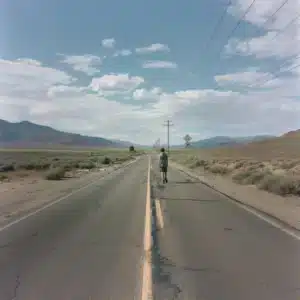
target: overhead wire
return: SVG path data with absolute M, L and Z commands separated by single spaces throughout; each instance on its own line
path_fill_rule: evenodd
M 225 5 L 225 7 L 221 16 L 217 22 L 204 48 L 206 50 L 209 44 L 213 39 L 222 23 L 227 13 L 227 10 L 230 4 L 231 6 L 232 2 L 233 1 L 229 0 L 227 5 Z
M 267 80 L 256 86 L 250 86 L 250 88 L 258 88 L 262 87 L 267 83 L 271 82 L 278 78 L 282 73 L 289 72 L 297 68 L 300 68 L 300 64 L 296 64 L 298 65 L 295 65 L 285 70 L 281 71 L 281 70 L 274 74 L 276 75 L 271 78 Z
M 291 0 L 284 0 L 282 4 L 276 9 L 277 10 L 273 12 L 273 14 L 268 17 L 265 21 L 265 22 L 262 23 L 256 32 L 257 33 L 263 28 L 261 27 L 265 27 L 265 25 L 269 23 L 270 19 L 271 21 L 275 15 Z
M 224 47 L 231 37 L 240 25 L 241 23 L 244 19 L 244 18 L 249 12 L 254 5 L 257 0 L 253 0 L 252 2 L 245 11 L 244 13 L 239 19 L 235 26 L 231 31 L 229 35 L 227 37 L 225 43 L 221 49 L 220 54 L 219 52 L 219 56 L 221 54 Z

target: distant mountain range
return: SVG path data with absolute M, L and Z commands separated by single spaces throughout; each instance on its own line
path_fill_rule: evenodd
M 132 143 L 119 141 L 114 141 L 99 137 L 94 137 L 71 133 L 64 132 L 56 130 L 50 127 L 36 124 L 26 121 L 15 123 L 13 123 L 0 119 L 0 147 L 18 147 L 22 148 L 41 147 L 51 147 L 55 146 L 70 147 L 107 147 L 118 148 L 129 147 Z
M 60 131 L 47 126 L 36 124 L 26 121 L 15 123 L 10 122 L 0 119 L 0 147 L 17 147 L 21 148 L 52 147 L 95 147 L 126 148 L 132 145 L 136 147 L 146 147 L 141 145 L 135 144 L 128 141 L 124 141 L 112 139 L 112 140 L 99 137 L 88 136 Z M 225 146 L 240 145 L 250 143 L 256 141 L 261 141 L 273 138 L 275 136 L 263 135 L 257 135 L 259 136 L 241 137 L 218 136 L 193 142 L 191 143 L 191 147 L 196 148 L 212 148 Z M 172 146 L 172 148 L 181 148 L 185 146 L 181 145 L 179 146 Z M 289 133 L 290 134 L 296 134 L 296 131 Z
M 238 137 L 218 136 L 201 140 L 193 142 L 191 142 L 191 147 L 196 148 L 212 148 L 226 146 L 240 145 L 247 144 L 253 142 L 261 141 L 274 138 L 274 136 L 268 135 L 258 135 L 256 136 Z M 185 146 L 182 145 L 180 146 L 175 146 L 175 148 L 180 148 Z

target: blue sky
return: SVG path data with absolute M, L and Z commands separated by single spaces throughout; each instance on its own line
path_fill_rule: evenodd
M 278 33 L 298 14 L 300 2 L 279 0 L 257 0 L 243 19 L 235 32 L 227 38 L 253 0 L 234 0 L 230 6 L 226 0 L 180 1 L 140 1 L 136 0 L 118 1 L 74 1 L 2 0 L 0 4 L 0 118 L 12 121 L 27 120 L 78 133 L 129 140 L 141 143 L 151 144 L 158 138 L 164 141 L 165 129 L 162 125 L 167 118 L 173 119 L 172 143 L 180 143 L 184 134 L 189 133 L 195 140 L 216 135 L 228 135 L 279 134 L 289 130 L 299 128 L 299 90 L 298 86 L 299 67 L 299 19 L 282 32 Z M 211 35 L 224 10 L 226 14 L 212 39 Z M 281 9 L 273 16 L 272 21 L 265 22 L 282 5 Z M 283 62 L 286 69 L 296 67 L 291 71 L 283 72 Z

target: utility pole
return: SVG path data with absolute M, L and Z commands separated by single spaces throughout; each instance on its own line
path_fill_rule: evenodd
M 169 120 L 168 119 L 164 125 L 165 126 L 167 126 L 167 140 L 168 154 L 170 153 L 170 126 L 173 126 L 172 122 Z

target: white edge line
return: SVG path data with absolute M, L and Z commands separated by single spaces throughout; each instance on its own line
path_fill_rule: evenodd
M 265 213 L 259 213 L 258 209 L 250 207 L 246 204 L 241 203 L 225 195 L 221 192 L 215 188 L 210 187 L 208 183 L 203 183 L 208 187 L 210 188 L 214 191 L 223 195 L 227 201 L 228 201 L 234 204 L 251 213 L 260 219 L 266 222 L 285 233 L 300 241 L 300 236 L 291 229 L 285 228 L 286 227 L 280 224 L 280 223 L 273 220 L 269 217 L 262 215 Z M 186 171 L 177 167 L 173 164 L 173 167 L 178 170 L 183 172 L 191 177 L 199 179 L 202 182 L 201 178 L 195 174 L 191 173 L 190 171 L 186 172 Z M 287 227 L 290 225 L 286 225 Z
M 77 193 L 87 188 L 103 179 L 108 175 L 120 169 L 128 166 L 133 163 L 138 161 L 138 159 L 137 159 L 117 169 L 112 170 L 112 172 L 105 174 L 101 177 L 82 187 L 58 199 L 34 211 L 20 218 L 15 220 L 0 228 L 0 232 L 1 232 L 22 221 L 27 219 L 32 216 L 33 216 L 46 209 L 60 202 Z
M 229 198 L 227 200 L 237 205 L 250 213 L 254 214 L 256 216 L 264 221 L 277 228 L 289 235 L 295 238 L 300 241 L 300 236 L 293 232 L 293 231 L 286 228 L 281 225 L 275 221 L 274 221 L 269 218 L 264 216 L 254 208 L 249 207 L 245 204 L 239 203 Z

